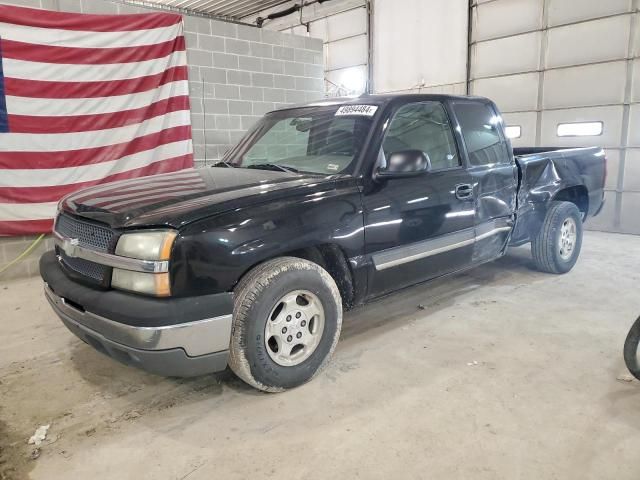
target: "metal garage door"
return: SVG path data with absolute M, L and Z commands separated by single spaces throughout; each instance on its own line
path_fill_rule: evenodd
M 640 44 L 638 0 L 476 0 L 472 12 L 471 93 L 493 98 L 503 111 L 505 120 L 512 128 L 514 146 L 585 146 L 598 145 L 606 147 L 609 161 L 605 211 L 589 224 L 590 228 L 640 234 L 640 106 Z

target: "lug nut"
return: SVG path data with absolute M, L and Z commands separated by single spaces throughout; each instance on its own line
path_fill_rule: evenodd
M 306 322 L 304 319 L 301 323 L 301 326 L 304 327 L 306 326 Z
M 287 328 L 285 327 L 282 328 L 282 332 L 284 335 L 287 331 Z
M 299 312 L 298 311 L 295 315 L 296 318 L 300 318 L 301 317 L 301 313 Z
M 302 333 L 300 332 L 299 331 L 296 335 L 296 339 L 297 337 L 298 339 L 302 337 Z
M 293 338 L 290 334 L 287 338 L 287 341 L 290 342 L 291 342 Z
M 289 322 L 290 322 L 292 318 L 291 315 L 289 315 L 286 317 L 286 321 Z

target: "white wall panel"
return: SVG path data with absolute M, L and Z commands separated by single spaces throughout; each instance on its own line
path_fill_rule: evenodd
M 640 104 L 635 104 L 630 107 L 630 115 L 629 134 L 628 145 L 631 147 L 640 147 Z
M 607 176 L 605 185 L 605 189 L 610 190 L 616 190 L 617 188 L 619 172 L 620 162 L 620 150 L 616 150 L 606 149 L 607 167 Z
M 325 55 L 325 70 L 332 70 L 367 63 L 368 40 L 366 36 L 358 36 L 330 43 L 324 45 Z
M 640 193 L 628 192 L 622 193 L 622 203 L 620 225 L 621 232 L 636 234 L 640 234 L 640 215 L 637 213 L 640 212 Z
M 521 137 L 516 139 L 511 139 L 511 142 L 514 147 L 526 147 L 535 145 L 537 116 L 536 112 L 523 112 L 519 113 L 503 113 L 502 116 L 506 126 L 521 126 Z
M 640 57 L 640 28 L 638 28 L 638 22 L 640 22 L 640 11 L 635 14 L 636 19 L 635 40 L 634 38 L 632 49 L 631 56 L 636 57 Z
M 548 31 L 548 44 L 546 68 L 585 64 L 626 58 L 629 40 L 630 22 L 630 16 L 627 15 L 581 23 L 555 28 Z
M 464 0 L 374 0 L 374 62 L 374 87 L 377 92 L 402 91 L 415 87 L 423 82 L 425 86 L 445 85 L 464 82 L 466 77 L 468 1 Z
M 466 93 L 466 82 L 451 84 L 434 86 L 421 88 L 414 91 L 415 93 L 434 94 L 462 95 L 466 95 Z
M 474 12 L 473 40 L 478 41 L 520 33 L 542 28 L 542 0 L 497 0 L 489 3 L 481 4 Z
M 580 21 L 620 13 L 628 12 L 631 8 L 632 0 L 549 0 L 549 25 L 552 26 Z
M 547 109 L 577 106 L 586 106 L 607 105 L 619 103 L 623 103 L 625 91 L 626 73 L 626 61 L 607 63 L 545 71 L 544 77 L 544 92 L 543 107 Z
M 554 145 L 584 147 L 588 146 L 619 147 L 621 138 L 623 110 L 623 106 L 611 106 L 605 107 L 580 108 L 561 110 L 542 111 L 541 141 L 542 145 Z M 602 136 L 570 137 L 557 137 L 557 126 L 561 123 L 588 122 L 595 122 L 601 120 L 604 124 Z
M 367 67 L 364 65 L 361 66 L 351 67 L 339 70 L 330 71 L 325 73 L 325 77 L 330 83 L 329 93 L 333 96 L 343 96 L 349 93 L 339 89 L 340 86 L 347 86 L 357 91 L 363 91 L 367 77 Z M 358 86 L 358 79 L 360 83 Z
M 407 94 L 411 93 L 422 94 L 436 94 L 459 95 L 466 95 L 466 82 L 462 82 L 453 84 L 441 85 L 426 87 L 419 87 L 398 91 L 395 93 L 400 93 Z
M 483 42 L 474 45 L 472 52 L 472 67 L 475 78 L 479 78 L 504 74 L 532 71 L 539 69 L 540 47 L 541 32 L 532 33 Z
M 634 102 L 640 102 L 640 60 L 636 59 L 633 63 L 633 77 L 632 96 L 631 100 Z
M 284 33 L 291 33 L 291 34 L 304 36 L 308 35 L 308 33 L 306 27 L 302 25 L 298 25 L 286 30 L 281 31 Z
M 625 162 L 625 169 L 623 186 L 624 190 L 632 190 L 640 193 L 640 149 L 628 149 L 627 156 Z M 640 212 L 638 214 L 640 217 Z
M 616 192 L 606 191 L 604 197 L 604 205 L 602 210 L 598 216 L 590 218 L 586 226 L 587 229 L 601 230 L 606 231 L 612 231 L 616 229 L 615 225 L 616 209 L 616 200 L 617 196 Z
M 502 112 L 511 112 L 533 110 L 537 109 L 539 76 L 536 72 L 526 74 L 505 76 L 475 80 L 472 85 L 472 94 L 483 96 L 493 99 Z
M 321 19 L 310 24 L 310 36 L 317 38 L 321 38 L 326 42 L 334 41 L 361 34 L 365 34 L 367 29 L 367 14 L 365 8 L 358 8 L 327 17 Z

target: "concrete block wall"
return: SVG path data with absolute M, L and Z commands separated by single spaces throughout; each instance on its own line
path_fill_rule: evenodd
M 292 35 L 196 17 L 185 17 L 185 32 L 188 50 L 194 147 L 196 160 L 200 165 L 215 163 L 263 114 L 276 108 L 316 100 L 324 96 L 322 40 L 313 38 Z
M 5 285 L 8 280 L 13 279 L 24 278 L 32 276 L 37 276 L 39 272 L 39 260 L 41 255 L 47 251 L 54 248 L 52 235 L 46 235 L 37 245 L 26 257 L 0 274 L 0 288 Z M 0 237 L 0 270 L 6 265 L 18 257 L 37 240 L 38 236 L 20 236 L 18 237 Z
M 312 37 L 322 38 L 324 43 L 324 60 L 325 86 L 328 96 L 332 97 L 350 95 L 358 95 L 364 92 L 367 86 L 369 57 L 368 52 L 369 34 L 368 21 L 367 0 L 331 0 L 333 1 L 306 5 L 300 15 L 294 14 L 266 21 L 264 25 L 266 29 Z M 299 0 L 291 0 L 287 3 L 270 7 L 256 14 L 242 19 L 250 23 L 254 23 L 257 17 L 265 17 L 272 13 L 281 11 L 299 4 Z
M 201 166 L 213 164 L 266 112 L 283 106 L 315 100 L 324 97 L 323 48 L 322 40 L 204 18 L 184 15 L 184 20 L 189 68 L 195 164 Z M 122 14 L 151 12 L 152 10 L 104 0 L 13 0 L 0 3 L 59 11 L 99 14 Z M 39 253 L 52 246 L 49 238 L 24 261 L 0 274 L 0 285 L 8 279 L 36 275 Z M 0 237 L 0 269 L 27 248 L 37 237 Z

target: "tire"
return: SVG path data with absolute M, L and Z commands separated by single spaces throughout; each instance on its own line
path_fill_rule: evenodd
M 538 270 L 549 273 L 560 274 L 569 272 L 576 263 L 580 253 L 583 235 L 582 220 L 582 214 L 574 203 L 553 201 L 550 205 L 540 230 L 533 239 L 531 248 L 534 261 Z M 567 229 L 571 229 L 572 223 L 575 229 L 575 238 L 570 250 L 567 243 L 563 243 L 562 233 Z
M 230 349 L 229 365 L 236 375 L 250 385 L 262 391 L 279 392 L 299 386 L 309 381 L 325 367 L 336 348 L 342 325 L 342 304 L 340 294 L 335 282 L 328 272 L 313 262 L 293 257 L 281 257 L 258 265 L 243 277 L 235 289 L 234 312 Z M 300 342 L 308 341 L 309 346 L 290 345 L 298 340 L 288 340 L 299 334 L 301 338 Z M 284 327 L 288 327 L 287 336 L 279 334 Z M 291 347 L 292 356 L 284 354 Z
M 626 338 L 624 346 L 624 360 L 627 367 L 631 374 L 640 381 L 640 360 L 638 356 L 639 352 L 638 347 L 640 343 L 640 318 L 639 316 L 632 326 Z

